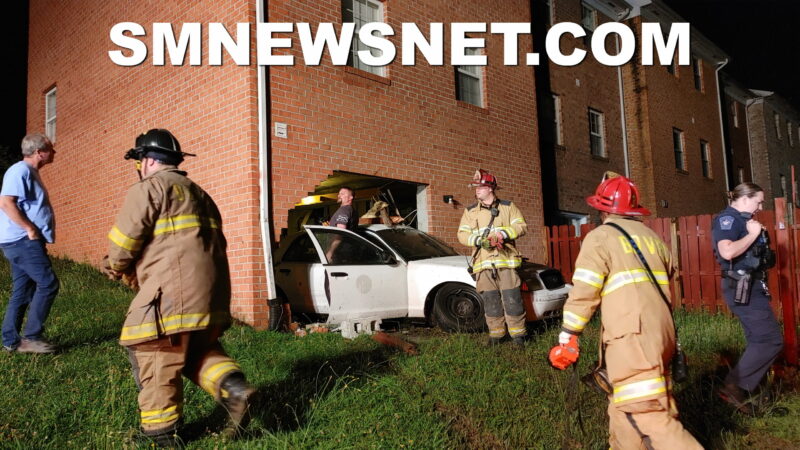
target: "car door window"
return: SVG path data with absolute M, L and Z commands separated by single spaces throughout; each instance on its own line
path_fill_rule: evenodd
M 385 252 L 365 240 L 354 235 L 332 229 L 314 229 L 313 232 L 320 246 L 328 259 L 328 264 L 335 265 L 359 265 L 386 264 L 386 259 Z
M 311 239 L 307 234 L 303 234 L 291 244 L 290 248 L 286 252 L 282 260 L 286 262 L 307 263 L 320 263 L 320 257 Z

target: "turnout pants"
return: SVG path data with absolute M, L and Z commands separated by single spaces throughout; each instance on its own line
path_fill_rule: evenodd
M 496 269 L 496 279 L 491 269 L 485 269 L 479 272 L 476 284 L 476 288 L 483 298 L 486 321 L 489 329 L 490 337 L 500 339 L 506 335 L 506 326 L 511 337 L 522 337 L 526 335 L 525 318 L 525 313 L 520 291 L 520 279 L 515 269 Z
M 783 346 L 783 337 L 781 329 L 769 304 L 770 297 L 764 289 L 761 280 L 753 281 L 749 303 L 745 305 L 734 303 L 736 287 L 735 283 L 725 277 L 722 281 L 723 296 L 729 308 L 739 319 L 743 329 L 746 342 L 745 350 L 735 367 L 728 373 L 725 382 L 735 384 L 747 391 L 753 391 L 758 385 L 782 350 Z
M 629 334 L 607 342 L 605 357 L 610 378 L 615 391 L 609 398 L 608 414 L 609 418 L 609 446 L 615 450 L 626 449 L 702 449 L 702 447 L 688 431 L 686 431 L 678 419 L 678 412 L 671 390 L 669 378 L 665 366 L 672 356 L 672 349 L 664 349 L 657 345 L 651 345 L 647 338 L 639 334 Z
M 182 375 L 201 387 L 220 402 L 220 385 L 228 375 L 241 371 L 238 365 L 224 351 L 218 339 L 222 333 L 218 328 L 198 331 L 181 333 L 127 347 L 132 366 L 134 379 L 139 390 L 138 401 L 142 430 L 147 434 L 158 434 L 175 430 L 182 415 L 183 397 Z

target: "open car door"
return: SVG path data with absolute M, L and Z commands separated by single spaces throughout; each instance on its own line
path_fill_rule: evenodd
M 314 242 L 325 268 L 325 286 L 329 293 L 330 303 L 328 323 L 337 324 L 343 321 L 362 318 L 377 318 L 381 319 L 405 317 L 408 313 L 407 278 L 407 269 L 405 264 L 397 261 L 393 254 L 351 231 L 333 227 L 315 226 L 306 226 L 306 231 Z

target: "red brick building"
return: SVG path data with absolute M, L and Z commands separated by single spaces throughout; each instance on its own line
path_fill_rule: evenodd
M 723 73 L 721 79 L 723 90 L 723 102 L 725 138 L 729 168 L 728 176 L 730 189 L 741 183 L 753 181 L 753 162 L 750 147 L 750 137 L 748 132 L 747 105 L 756 98 L 751 92 L 742 86 L 734 79 Z
M 43 173 L 58 219 L 58 239 L 53 253 L 96 264 L 107 249 L 106 237 L 127 187 L 137 180 L 131 163 L 121 159 L 137 135 L 155 126 L 170 129 L 186 151 L 198 154 L 181 166 L 217 200 L 223 216 L 234 285 L 233 313 L 247 323 L 263 327 L 267 320 L 267 279 L 262 222 L 269 224 L 267 241 L 277 238 L 282 228 L 293 228 L 289 213 L 305 196 L 335 192 L 337 180 L 389 180 L 417 189 L 408 196 L 417 212 L 417 225 L 456 246 L 455 235 L 463 205 L 472 202 L 473 192 L 465 186 L 478 166 L 496 173 L 503 188 L 502 197 L 516 202 L 526 216 L 531 232 L 519 242 L 522 252 L 533 261 L 544 261 L 539 154 L 536 136 L 536 108 L 531 67 L 502 65 L 503 36 L 485 33 L 488 66 L 452 67 L 446 50 L 444 66 L 432 66 L 423 61 L 408 67 L 397 61 L 372 73 L 356 67 L 334 66 L 327 52 L 318 66 L 271 66 L 260 90 L 255 42 L 256 2 L 242 0 L 178 2 L 77 1 L 31 0 L 27 129 L 32 132 L 46 128 L 54 134 L 58 157 Z M 348 20 L 382 19 L 397 32 L 391 39 L 399 50 L 401 23 L 414 22 L 424 31 L 431 22 L 445 22 L 445 37 L 452 22 L 530 22 L 529 1 L 507 0 L 501 4 L 476 0 L 460 1 L 458 8 L 443 0 L 417 2 L 359 1 L 360 9 L 347 0 L 285 1 L 265 2 L 269 22 L 332 22 L 338 28 L 348 13 Z M 109 40 L 109 30 L 120 21 L 142 24 L 148 34 L 140 39 L 153 51 L 152 23 L 169 22 L 178 36 L 184 23 L 223 23 L 232 34 L 237 23 L 251 23 L 251 66 L 236 66 L 226 54 L 222 67 L 207 65 L 207 27 L 203 35 L 202 66 L 179 65 L 154 66 L 150 57 L 134 68 L 113 64 L 107 52 L 119 49 Z M 533 51 L 531 42 L 520 39 L 520 55 Z M 285 126 L 286 137 L 275 137 L 275 125 Z M 453 195 L 459 206 L 443 203 L 443 195 Z M 259 101 L 264 100 L 264 120 L 259 121 Z M 286 53 L 300 56 L 298 44 Z M 296 32 L 281 35 L 297 40 Z M 261 208 L 265 206 L 267 218 L 262 221 Z
M 696 29 L 691 28 L 691 65 L 644 66 L 637 54 L 631 62 L 623 67 L 626 120 L 627 124 L 631 175 L 640 188 L 643 201 L 657 217 L 672 217 L 710 213 L 725 206 L 725 193 L 727 189 L 725 151 L 723 147 L 718 72 L 730 58 Z M 626 21 L 634 31 L 640 43 L 642 22 L 659 22 L 665 31 L 674 23 L 685 21 L 659 0 L 640 8 L 638 15 Z
M 796 109 L 784 99 L 774 92 L 751 90 L 753 97 L 747 104 L 747 120 L 753 164 L 753 181 L 765 190 L 765 205 L 771 204 L 771 200 L 777 197 L 787 197 L 791 201 L 793 189 L 792 184 L 792 166 L 796 170 L 800 169 L 800 115 Z

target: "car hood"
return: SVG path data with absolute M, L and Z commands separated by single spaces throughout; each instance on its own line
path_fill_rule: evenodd
M 435 278 L 441 281 L 460 281 L 474 286 L 474 282 L 467 271 L 468 265 L 468 259 L 464 256 L 461 255 L 457 256 L 453 256 L 433 258 L 412 261 L 408 262 L 409 274 L 419 274 L 426 278 L 429 277 Z

